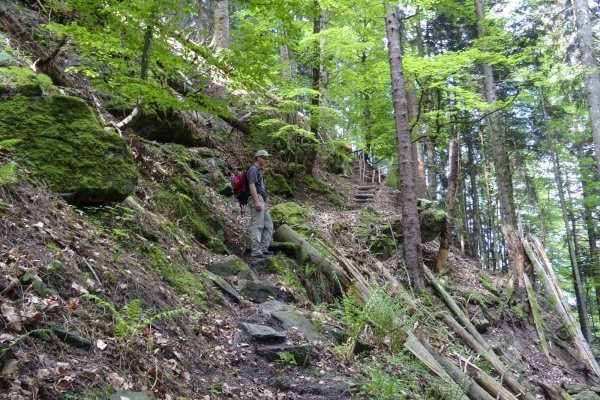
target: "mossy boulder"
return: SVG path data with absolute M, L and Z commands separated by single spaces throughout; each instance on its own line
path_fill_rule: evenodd
M 282 196 L 286 198 L 293 197 L 294 193 L 293 189 L 288 183 L 285 177 L 272 171 L 267 171 L 264 175 L 266 187 L 268 192 L 273 194 Z
M 106 202 L 121 202 L 132 193 L 138 179 L 133 158 L 124 140 L 117 134 L 102 128 L 92 110 L 84 101 L 73 97 L 59 95 L 47 97 L 27 97 L 18 95 L 8 100 L 0 102 L 0 141 L 10 139 L 19 139 L 23 140 L 16 146 L 15 155 L 26 160 L 26 164 L 38 176 L 48 182 L 71 203 Z
M 235 276 L 241 279 L 252 281 L 257 281 L 258 279 L 252 270 L 241 259 L 234 255 L 232 255 L 214 262 L 207 267 L 208 270 L 214 274 L 222 277 Z
M 275 225 L 278 226 L 285 223 L 289 225 L 297 225 L 306 222 L 306 216 L 303 209 L 297 204 L 293 202 L 286 202 L 273 207 L 269 211 Z

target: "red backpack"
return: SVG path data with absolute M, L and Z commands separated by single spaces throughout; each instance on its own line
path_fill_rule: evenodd
M 231 183 L 234 191 L 234 195 L 240 205 L 240 207 L 247 204 L 250 193 L 247 177 L 247 171 L 242 173 L 237 174 L 232 178 Z

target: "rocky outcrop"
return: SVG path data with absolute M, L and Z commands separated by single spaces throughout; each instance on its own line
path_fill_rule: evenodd
M 42 179 L 48 182 L 70 203 L 89 203 L 120 202 L 130 195 L 135 187 L 138 179 L 132 155 L 123 139 L 115 133 L 102 128 L 93 111 L 84 101 L 73 97 L 58 95 L 48 97 L 42 96 L 29 97 L 18 95 L 0 103 L 0 141 L 11 139 L 22 139 L 15 147 L 14 155 L 27 161 L 23 165 L 29 165 L 32 172 Z

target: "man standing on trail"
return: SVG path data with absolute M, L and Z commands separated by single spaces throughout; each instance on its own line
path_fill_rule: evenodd
M 250 196 L 248 200 L 248 204 L 251 212 L 250 228 L 251 248 L 251 258 L 258 259 L 274 254 L 267 250 L 272 240 L 273 230 L 273 223 L 267 208 L 265 182 L 261 171 L 267 165 L 270 154 L 265 150 L 258 150 L 255 155 L 255 163 L 248 169 L 247 178 L 250 191 Z

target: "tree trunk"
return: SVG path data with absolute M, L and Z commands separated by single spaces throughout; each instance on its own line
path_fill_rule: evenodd
M 484 265 L 487 265 L 487 254 L 484 248 L 483 231 L 481 226 L 480 211 L 479 196 L 477 186 L 477 172 L 474 157 L 473 141 L 470 135 L 466 135 L 467 154 L 468 172 L 470 183 L 470 190 L 473 206 L 473 211 L 472 215 L 473 223 L 473 234 L 474 238 L 473 249 L 473 256 L 477 258 L 482 257 Z
M 593 278 L 593 285 L 595 290 L 596 300 L 596 306 L 599 317 L 600 315 L 600 264 L 598 254 L 598 248 L 597 243 L 598 237 L 596 233 L 596 225 L 594 221 L 593 210 L 588 201 L 585 201 L 593 196 L 588 182 L 594 182 L 594 178 L 587 178 L 586 169 L 582 162 L 584 156 L 585 158 L 581 143 L 576 147 L 581 180 L 584 211 L 585 217 L 585 224 L 587 233 L 589 248 L 591 269 Z
M 417 198 L 427 198 L 427 192 L 425 178 L 425 173 L 423 155 L 421 140 L 412 140 L 412 158 L 414 162 L 413 168 L 415 185 L 415 194 Z M 408 109 L 408 117 L 411 128 L 411 132 L 419 134 L 418 129 L 414 129 L 419 126 L 418 124 L 418 109 L 417 94 L 415 84 L 413 80 L 407 79 L 407 89 L 406 94 Z
M 305 161 L 305 170 L 308 175 L 312 175 L 315 161 L 318 152 L 319 132 L 321 125 L 321 118 L 319 108 L 323 99 L 322 88 L 326 83 L 322 81 L 323 77 L 322 54 L 322 43 L 316 42 L 314 50 L 314 63 L 312 67 L 312 89 L 318 93 L 313 94 L 311 100 L 312 113 L 310 125 L 310 130 L 314 135 L 314 139 L 307 147 L 307 153 Z M 315 16 L 313 22 L 313 34 L 318 34 L 326 29 L 325 11 L 320 9 L 320 4 L 316 1 L 314 2 L 315 12 Z
M 407 270 L 412 281 L 413 290 L 419 291 L 424 288 L 424 281 L 419 221 L 413 178 L 410 129 L 408 120 L 401 51 L 401 42 L 397 8 L 386 2 L 384 4 L 387 12 L 386 21 L 386 29 L 388 45 L 394 115 L 397 136 L 398 162 L 402 201 L 402 222 L 403 226 L 405 259 Z
M 506 145 L 498 112 L 493 112 L 488 117 L 493 160 L 500 204 L 502 223 L 514 226 L 516 226 L 516 220 L 511 173 Z M 484 90 L 487 103 L 493 104 L 497 101 L 492 66 L 488 63 L 482 63 L 483 70 Z M 478 36 L 481 40 L 486 37 L 485 17 L 483 4 L 481 0 L 474 0 L 477 23 Z
M 212 42 L 208 45 L 217 53 L 224 49 L 228 48 L 230 43 L 229 14 L 228 0 L 214 0 L 214 16 L 213 20 L 214 22 Z
M 449 173 L 448 186 L 446 198 L 446 227 L 440 235 L 440 245 L 436 263 L 435 272 L 440 273 L 447 269 L 447 261 L 449 249 L 451 243 L 454 220 L 454 210 L 455 206 L 458 183 L 459 155 L 459 144 L 458 139 L 452 139 L 449 145 Z
M 587 0 L 572 0 L 573 4 L 573 9 L 577 30 L 578 45 L 581 56 L 581 60 L 584 70 L 584 78 L 586 90 L 592 134 L 595 146 L 599 172 L 600 174 L 600 73 L 598 70 L 598 64 L 596 56 L 594 52 L 594 38 L 591 25 L 589 8 Z
M 144 45 L 142 55 L 140 73 L 140 79 L 143 81 L 148 81 L 148 76 L 153 38 L 154 23 L 155 17 L 153 13 L 149 18 L 150 20 L 144 34 Z M 124 129 L 138 118 L 143 113 L 143 100 L 140 96 L 137 101 L 135 107 L 129 116 L 117 124 L 117 129 Z
M 556 186 L 558 191 L 561 208 L 565 230 L 571 265 L 575 295 L 576 295 L 579 320 L 583 334 L 587 341 L 591 344 L 591 330 L 587 313 L 586 300 L 582 284 L 580 272 L 574 246 L 574 239 L 569 224 L 569 218 L 565 198 L 564 188 L 562 180 L 562 175 L 558 156 L 555 150 L 553 138 L 548 123 L 548 117 L 545 105 L 543 93 L 540 88 L 540 96 L 547 139 L 552 159 Z

